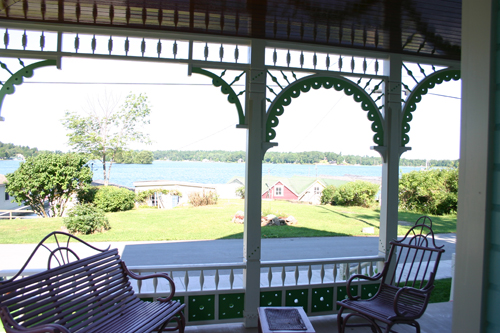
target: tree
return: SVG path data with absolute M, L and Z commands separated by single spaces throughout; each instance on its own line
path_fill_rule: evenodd
M 73 112 L 67 112 L 63 120 L 64 125 L 68 131 L 69 145 L 78 152 L 88 153 L 94 158 L 101 160 L 103 164 L 103 176 L 104 184 L 108 186 L 112 164 L 115 160 L 117 153 L 124 151 L 131 142 L 150 143 L 149 136 L 141 130 L 143 126 L 149 124 L 149 116 L 151 111 L 148 104 L 148 97 L 144 94 L 137 95 L 130 93 L 126 98 L 124 104 L 117 108 L 117 100 L 108 95 L 98 99 L 94 102 L 89 102 L 89 107 L 86 117 Z
M 55 154 L 45 153 L 33 157 L 29 157 L 25 162 L 21 163 L 19 167 L 14 173 L 10 173 L 6 175 L 8 182 L 6 186 L 6 191 L 11 195 L 15 197 L 15 201 L 19 204 L 28 204 L 37 215 L 44 217 L 49 217 L 44 206 L 45 202 L 48 202 L 50 211 L 52 216 L 60 216 L 64 213 L 65 207 L 72 195 L 79 188 L 91 182 L 92 178 L 92 173 L 89 167 L 86 165 L 88 161 L 88 156 L 81 154 L 70 153 L 66 154 Z

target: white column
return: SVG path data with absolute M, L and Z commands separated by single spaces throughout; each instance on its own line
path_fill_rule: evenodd
M 493 301 L 486 302 L 487 296 L 485 291 L 488 283 L 488 272 L 487 258 L 490 250 L 488 230 L 489 226 L 491 197 L 490 158 L 498 158 L 499 151 L 494 151 L 491 146 L 491 132 L 494 128 L 491 117 L 495 110 L 495 66 L 491 64 L 496 61 L 498 67 L 498 57 L 495 53 L 496 46 L 492 34 L 497 31 L 491 15 L 497 16 L 499 12 L 492 10 L 499 5 L 491 0 L 478 1 L 472 0 L 463 0 L 462 5 L 462 55 L 461 59 L 462 85 L 461 133 L 460 150 L 459 183 L 457 225 L 457 234 L 452 332 L 492 332 L 496 329 L 486 327 L 486 317 L 499 317 Z
M 387 257 L 390 247 L 389 242 L 397 237 L 398 219 L 398 197 L 399 175 L 399 162 L 401 151 L 401 124 L 402 114 L 401 97 L 402 63 L 401 56 L 397 55 L 390 55 L 389 64 L 384 67 L 385 75 L 389 76 L 389 81 L 386 85 L 385 90 L 385 96 L 384 119 L 385 123 L 384 134 L 385 134 L 384 141 L 386 147 L 382 171 L 381 203 L 380 220 L 379 247 L 379 255 Z
M 262 168 L 264 129 L 266 98 L 266 74 L 264 65 L 265 49 L 264 43 L 259 40 L 253 40 L 251 48 L 251 69 L 246 75 L 246 84 L 247 96 L 245 112 L 248 127 L 247 136 L 247 146 L 245 180 L 245 210 L 244 233 L 244 246 L 243 253 L 246 266 L 244 273 L 245 302 L 244 323 L 245 327 L 257 327 L 258 319 L 257 315 L 260 299 L 260 270 L 261 248 L 261 196 Z

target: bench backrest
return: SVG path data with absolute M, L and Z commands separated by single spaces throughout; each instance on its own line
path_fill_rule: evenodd
M 117 249 L 106 250 L 101 253 L 30 276 L 20 279 L 6 281 L 0 285 L 0 306 L 6 306 L 15 320 L 24 327 L 31 327 L 37 325 L 53 323 L 59 324 L 68 328 L 73 332 L 85 327 L 90 328 L 104 320 L 104 316 L 125 306 L 129 303 L 138 301 L 124 272 Z
M 422 216 L 400 241 L 390 241 L 391 249 L 388 259 L 390 269 L 386 269 L 383 273 L 384 274 L 383 283 L 387 285 L 391 285 L 395 287 L 404 287 L 406 286 L 425 290 L 433 287 L 441 255 L 444 251 L 443 246 L 437 246 L 432 228 L 432 221 L 426 216 Z

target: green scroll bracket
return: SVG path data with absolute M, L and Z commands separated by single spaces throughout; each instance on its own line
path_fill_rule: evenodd
M 230 84 L 229 84 L 219 76 L 213 73 L 203 69 L 195 67 L 193 67 L 191 72 L 207 76 L 212 78 L 212 84 L 216 87 L 221 87 L 221 91 L 224 95 L 228 95 L 228 100 L 230 104 L 235 104 L 238 114 L 239 121 L 239 125 L 241 126 L 245 125 L 245 116 L 240 102 L 237 95 L 234 91 Z M 239 78 L 237 76 L 236 82 Z
M 20 85 L 24 82 L 24 78 L 30 78 L 34 75 L 34 70 L 41 67 L 50 66 L 57 66 L 57 60 L 45 60 L 43 61 L 37 62 L 24 67 L 15 73 L 5 82 L 0 90 L 0 113 L 2 107 L 5 96 L 15 93 L 15 85 Z M 4 117 L 0 117 L 0 121 L 4 121 Z

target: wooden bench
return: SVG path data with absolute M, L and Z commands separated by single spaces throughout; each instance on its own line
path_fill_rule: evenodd
M 346 327 L 355 326 L 370 326 L 373 332 L 382 332 L 380 325 L 385 325 L 385 332 L 391 332 L 391 327 L 396 324 L 407 324 L 415 327 L 417 332 L 420 332 L 420 326 L 416 320 L 422 316 L 427 306 L 431 292 L 434 288 L 434 281 L 441 256 L 444 251 L 443 246 L 437 247 L 432 229 L 432 222 L 429 217 L 423 216 L 418 219 L 416 223 L 400 241 L 390 241 L 391 249 L 387 260 L 381 272 L 372 277 L 361 275 L 354 275 L 347 281 L 347 298 L 336 303 L 341 306 L 337 318 L 338 332 L 343 333 Z M 357 279 L 363 279 L 380 283 L 379 291 L 371 298 L 366 300 L 361 300 L 359 296 L 352 296 L 350 289 L 351 282 Z M 354 324 L 348 324 L 349 319 L 353 317 L 361 317 L 368 323 Z M 344 310 L 352 311 L 344 317 L 341 316 Z
M 60 232 L 53 232 L 44 238 L 37 246 L 27 261 L 15 276 L 5 281 L 0 281 L 0 317 L 7 333 L 22 332 L 40 333 L 85 332 L 112 332 L 131 333 L 178 330 L 184 333 L 185 321 L 182 311 L 185 305 L 172 300 L 175 292 L 174 281 L 164 272 L 141 277 L 129 271 L 119 255 L 117 249 L 100 250 L 71 235 Z M 154 302 L 146 302 L 137 298 L 129 281 L 129 277 L 140 280 L 154 278 L 167 279 L 171 294 Z M 28 266 L 33 257 L 41 254 L 48 250 L 47 270 L 37 274 L 21 278 L 22 273 Z M 90 251 L 98 253 L 81 259 L 76 250 Z

